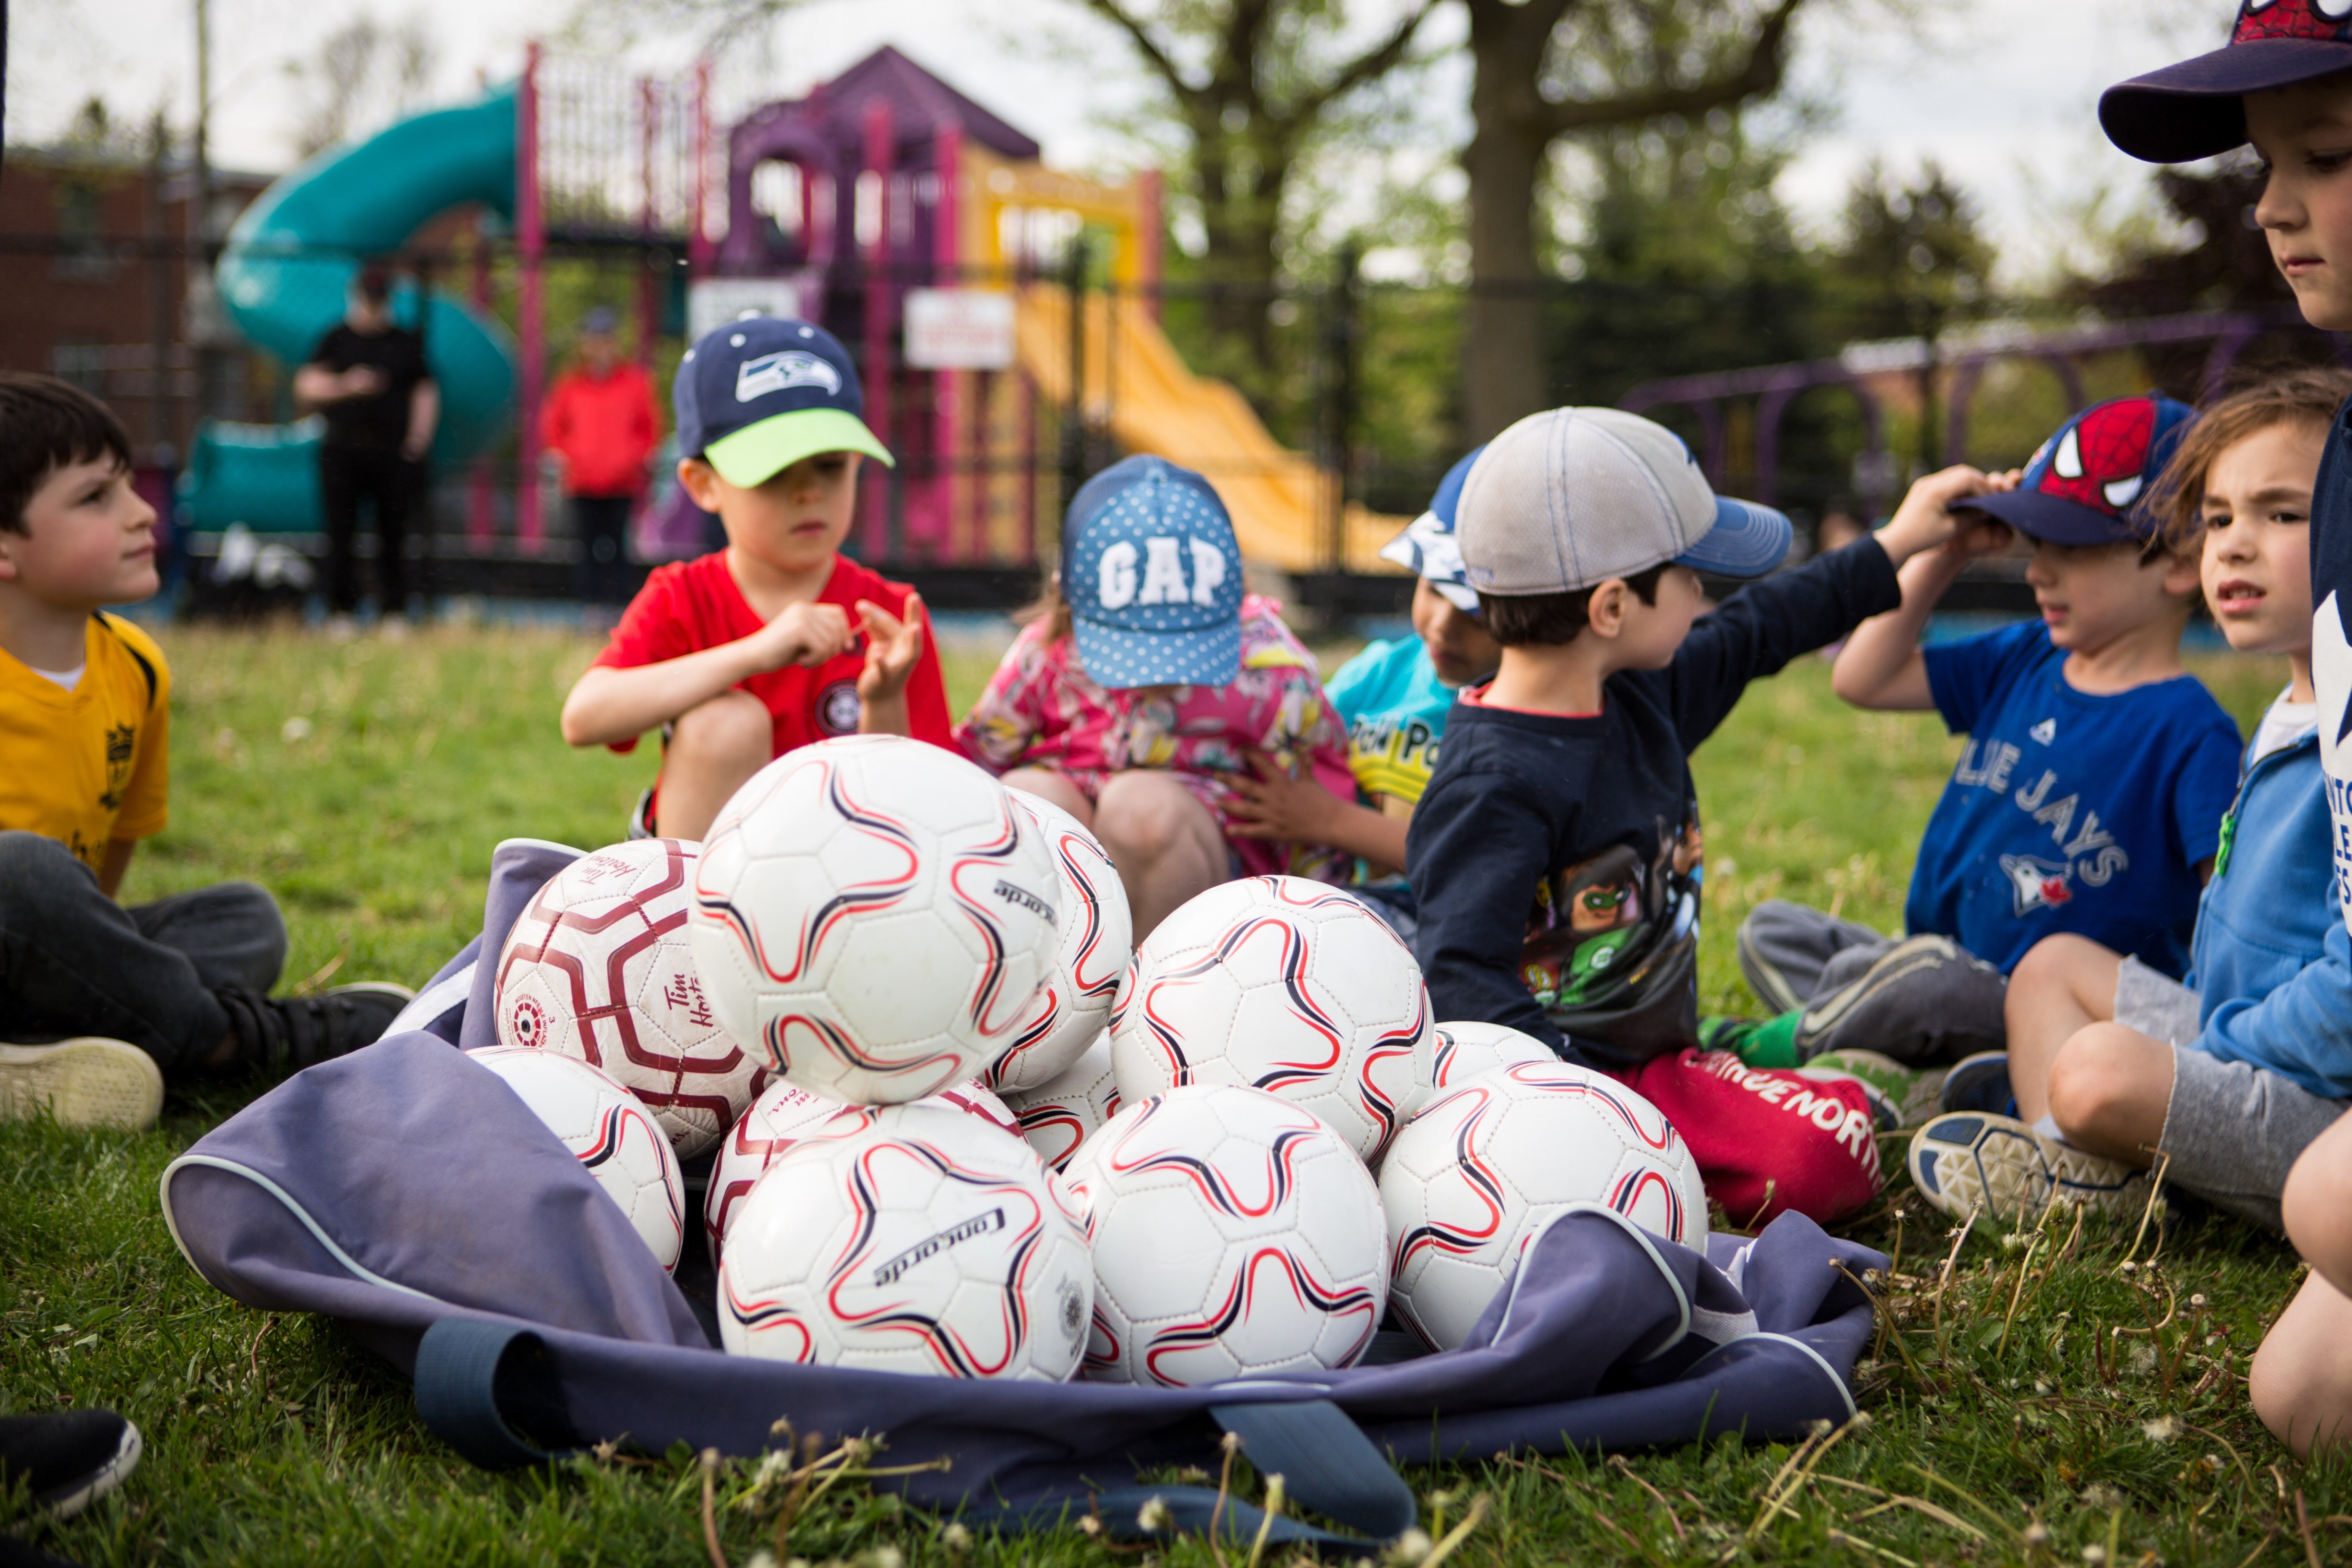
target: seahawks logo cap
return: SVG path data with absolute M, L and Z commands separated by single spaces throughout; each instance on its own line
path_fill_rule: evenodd
M 708 460 L 730 484 L 754 488 L 803 458 L 828 451 L 856 451 L 893 464 L 891 455 L 863 422 L 862 384 L 843 344 L 822 328 L 802 321 L 751 315 L 707 332 L 686 353 L 672 391 L 680 453 Z

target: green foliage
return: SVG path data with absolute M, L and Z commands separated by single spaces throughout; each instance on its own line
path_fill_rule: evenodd
M 2242 1391 L 2247 1354 L 2299 1277 L 2281 1245 L 2211 1217 L 2175 1220 L 2137 1246 L 2132 1225 L 2053 1226 L 2028 1247 L 1972 1240 L 1943 1278 L 1951 1238 L 1900 1179 L 1853 1232 L 1897 1256 L 1883 1331 L 1862 1363 L 1859 1395 L 1870 1420 L 1822 1444 L 1744 1446 L 1733 1436 L 1678 1450 L 1480 1462 L 1412 1472 L 1432 1538 L 1475 1520 L 1446 1561 L 1458 1564 L 2061 1563 L 2241 1564 L 2305 1562 L 2294 1498 L 2312 1522 L 2314 1561 L 2342 1560 L 2352 1480 L 2341 1462 L 2295 1466 L 2253 1421 Z M 259 1090 L 247 1083 L 174 1100 L 159 1129 L 136 1136 L 0 1124 L 0 1411 L 110 1404 L 142 1426 L 148 1453 L 128 1485 L 67 1526 L 43 1525 L 0 1498 L 0 1527 L 87 1564 L 704 1564 L 702 1468 L 689 1452 L 589 1454 L 530 1474 L 474 1472 L 424 1432 L 404 1379 L 327 1321 L 248 1310 L 211 1290 L 178 1258 L 156 1207 L 156 1179 L 172 1158 Z M 577 637 L 448 629 L 392 642 L 175 629 L 174 826 L 133 866 L 134 899 L 240 874 L 268 884 L 288 907 L 297 978 L 342 958 L 337 977 L 422 980 L 476 928 L 490 847 L 514 834 L 593 846 L 614 836 L 654 758 L 565 750 L 553 728 L 559 697 L 593 649 Z M 1759 688 L 1696 760 L 1711 855 L 1701 986 L 1708 1008 L 1748 1007 L 1730 955 L 1736 918 L 1759 897 L 1802 897 L 1885 925 L 1896 921 L 1912 845 L 1957 749 L 1931 715 L 1853 715 L 1828 696 L 1826 662 L 1811 659 Z M 946 1528 L 850 1479 L 797 1510 L 784 1556 L 877 1568 L 1109 1567 L 1139 1560 L 1078 1528 L 1005 1542 Z M 714 1523 L 730 1563 L 772 1547 L 784 1486 L 741 1460 L 712 1476 Z M 2223 659 L 2200 668 L 2243 724 L 2281 679 L 2274 663 Z M 951 702 L 968 705 L 993 661 L 968 653 L 948 659 Z M 1150 1553 L 1170 1568 L 1216 1568 L 1197 1538 Z M 1234 1490 L 1260 1495 L 1245 1463 Z

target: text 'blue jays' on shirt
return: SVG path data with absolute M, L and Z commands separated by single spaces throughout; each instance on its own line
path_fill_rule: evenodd
M 2187 675 L 2104 696 L 2074 689 L 2061 673 L 2066 657 L 2037 620 L 1924 650 L 1931 694 L 1949 730 L 1970 737 L 1922 837 L 1905 913 L 1909 932 L 1945 934 L 2005 973 L 2043 936 L 2078 933 L 2177 978 L 2186 970 L 2201 883 L 2197 866 L 2215 854 L 2221 819 L 2233 799 L 2242 739 L 2233 721 L 2199 680 Z

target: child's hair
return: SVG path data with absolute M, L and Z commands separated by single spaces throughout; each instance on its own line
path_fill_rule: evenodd
M 2303 424 L 2326 431 L 2338 408 L 2352 394 L 2352 371 L 2329 365 L 2284 371 L 2231 394 L 2207 407 L 2189 428 L 2158 480 L 2147 504 L 2159 520 L 2159 536 L 2176 549 L 2189 548 L 2203 531 L 2202 504 L 2205 477 L 2215 460 L 2231 447 L 2261 431 L 2282 424 Z
M 352 287 L 354 291 L 372 305 L 383 306 L 390 297 L 392 282 L 389 269 L 380 263 L 368 263 L 354 277 Z
M 104 404 L 67 382 L 46 374 L 0 371 L 0 530 L 21 534 L 27 533 L 26 510 L 34 494 L 55 470 L 74 464 L 109 459 L 126 470 L 133 463 L 130 440 L 119 418 Z
M 1043 574 L 1038 595 L 1016 614 L 1016 620 L 1023 625 L 1043 623 L 1045 640 L 1048 645 L 1068 637 L 1071 632 L 1071 610 L 1060 589 L 1058 573 L 1049 570 Z
M 1500 646 L 1563 645 L 1570 642 L 1589 626 L 1591 587 L 1559 593 L 1526 595 L 1479 595 L 1480 613 L 1487 631 Z M 1671 562 L 1662 563 L 1622 579 L 1644 605 L 1655 605 L 1658 586 Z

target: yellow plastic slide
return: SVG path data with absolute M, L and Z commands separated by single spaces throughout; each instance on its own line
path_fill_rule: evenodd
M 1142 304 L 1096 295 L 1086 299 L 1084 403 L 1091 421 L 1105 421 L 1124 450 L 1161 457 L 1207 476 L 1227 505 L 1244 558 L 1290 573 L 1328 570 L 1334 477 L 1307 458 L 1278 445 L 1232 384 L 1194 375 Z M 1067 291 L 1051 285 L 1031 285 L 1022 294 L 1016 325 L 1021 364 L 1048 401 L 1066 404 L 1070 389 Z M 1375 554 L 1409 521 L 1348 503 L 1344 512 L 1346 567 L 1356 572 L 1394 574 L 1400 570 Z

